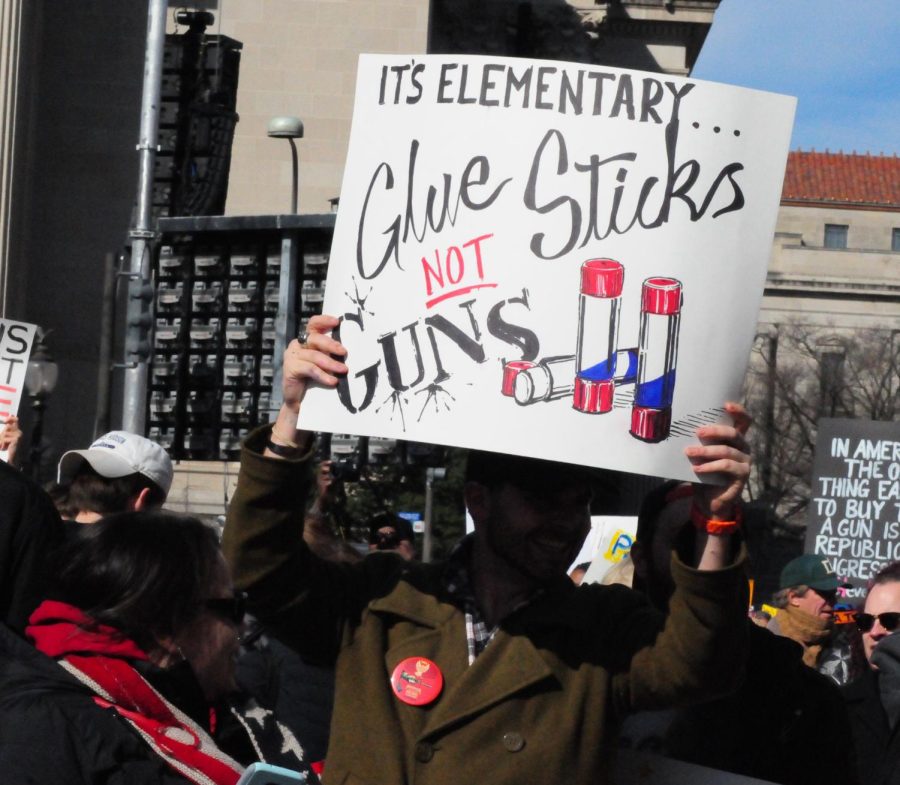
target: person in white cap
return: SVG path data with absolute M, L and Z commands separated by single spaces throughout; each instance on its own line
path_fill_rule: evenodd
M 145 510 L 163 506 L 171 486 L 173 475 L 172 462 L 165 450 L 154 442 L 139 435 L 123 431 L 113 431 L 96 439 L 88 449 L 67 451 L 61 458 L 58 469 L 58 483 L 68 487 L 66 506 L 73 521 L 90 524 L 111 513 Z

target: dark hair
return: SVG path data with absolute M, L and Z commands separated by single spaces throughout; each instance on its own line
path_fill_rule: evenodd
M 649 548 L 655 534 L 656 525 L 660 515 L 669 502 L 668 496 L 672 490 L 681 485 L 680 481 L 669 480 L 650 491 L 643 499 L 639 510 L 635 541 L 640 543 L 643 548 Z
M 74 519 L 79 511 L 70 505 L 68 496 L 69 488 L 54 481 L 44 484 L 44 489 L 50 497 L 60 516 L 64 519 Z
M 107 478 L 99 474 L 85 462 L 73 479 L 68 488 L 66 503 L 68 510 L 74 514 L 85 511 L 106 515 L 126 511 L 129 502 L 145 488 L 149 489 L 148 505 L 152 507 L 162 506 L 167 496 L 158 485 L 147 477 L 139 473 L 130 474 L 119 478 Z
M 110 515 L 93 524 L 81 526 L 77 537 L 62 550 L 53 596 L 77 607 L 98 623 L 114 627 L 147 651 L 153 649 L 160 637 L 177 633 L 199 613 L 214 581 L 219 562 L 219 543 L 215 531 L 196 518 L 154 510 Z
M 375 544 L 381 541 L 379 530 L 388 527 L 393 528 L 396 533 L 396 541 L 407 540 L 414 543 L 415 539 L 413 527 L 409 521 L 391 512 L 381 512 L 370 518 L 368 523 L 369 541 L 370 544 Z M 390 545 L 386 547 L 395 547 Z
M 618 486 L 614 474 L 607 471 L 577 465 L 521 456 L 477 450 L 469 450 L 466 463 L 465 480 L 493 488 L 509 484 L 525 491 L 548 496 L 579 483 L 587 483 L 594 492 L 594 496 L 603 508 L 612 509 L 618 501 Z
M 893 582 L 900 582 L 900 561 L 895 561 L 885 566 L 874 576 L 869 585 L 869 589 L 877 585 Z

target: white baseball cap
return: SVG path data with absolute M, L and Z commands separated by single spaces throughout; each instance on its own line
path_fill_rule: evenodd
M 87 450 L 72 450 L 65 453 L 60 460 L 58 467 L 58 482 L 63 485 L 71 481 L 81 465 L 82 461 L 86 461 L 99 475 L 111 479 L 139 473 L 151 480 L 167 495 L 173 480 L 173 465 L 166 451 L 159 445 L 143 436 L 123 431 L 114 431 L 97 438 Z

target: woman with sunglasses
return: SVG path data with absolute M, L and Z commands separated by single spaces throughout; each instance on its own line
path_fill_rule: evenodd
M 236 594 L 214 530 L 194 518 L 155 511 L 111 515 L 81 532 L 60 557 L 55 592 L 32 615 L 26 632 L 35 649 L 3 629 L 0 639 L 0 766 L 5 781 L 53 783 L 199 783 L 203 785 L 235 785 L 246 764 L 262 759 L 289 768 L 306 770 L 299 745 L 263 709 L 243 713 L 229 697 L 235 692 L 235 665 L 243 619 L 243 596 Z M 281 747 L 294 747 L 294 752 L 281 754 Z
M 863 612 L 856 615 L 856 623 L 862 635 L 863 645 L 869 668 L 859 679 L 842 688 L 852 728 L 858 782 L 868 785 L 900 785 L 900 635 L 892 634 L 900 630 L 900 562 L 894 562 L 881 570 L 871 582 Z

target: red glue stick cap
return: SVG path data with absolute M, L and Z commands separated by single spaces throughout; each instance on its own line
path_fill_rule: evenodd
M 656 443 L 664 440 L 669 436 L 671 421 L 671 408 L 657 409 L 638 406 L 634 406 L 632 410 L 631 427 L 630 431 L 633 436 L 645 442 Z
M 608 412 L 612 409 L 615 384 L 612 379 L 604 380 L 590 380 L 578 376 L 575 380 L 573 395 L 573 408 L 584 413 L 595 414 Z
M 624 278 L 624 269 L 621 263 L 611 259 L 593 259 L 584 262 L 581 267 L 581 293 L 589 296 L 601 298 L 612 298 L 621 296 Z
M 646 313 L 665 315 L 680 313 L 682 301 L 682 284 L 675 279 L 664 277 L 653 277 L 645 280 L 642 287 L 641 310 Z
M 516 376 L 522 371 L 535 367 L 535 363 L 528 361 L 510 361 L 505 364 L 503 372 L 502 388 L 501 389 L 503 395 L 512 397 L 514 394 Z

